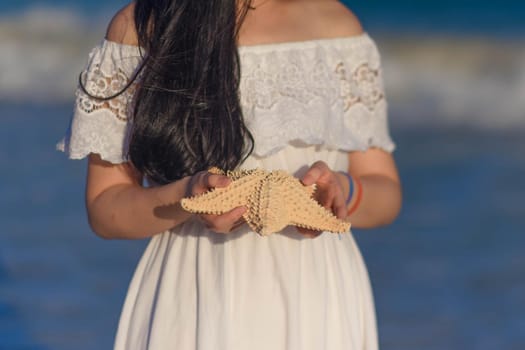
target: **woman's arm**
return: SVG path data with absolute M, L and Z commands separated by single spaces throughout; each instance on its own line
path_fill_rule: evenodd
M 362 185 L 362 196 L 356 208 L 348 218 L 354 227 L 363 228 L 369 228 L 387 225 L 393 222 L 401 210 L 402 194 L 400 180 L 395 162 L 391 154 L 379 149 L 372 148 L 364 152 L 353 152 L 349 153 L 349 167 L 348 172 L 354 179 L 358 178 Z M 348 209 L 354 208 L 358 197 L 356 180 L 354 183 L 354 194 L 348 206 Z M 343 181 L 344 186 L 345 186 L 343 194 L 348 195 L 349 187 L 348 180 L 346 177 Z M 337 176 L 343 176 L 341 173 Z
M 186 196 L 199 194 L 207 191 L 214 187 L 226 187 L 231 183 L 227 176 L 216 175 L 203 171 L 167 185 L 148 188 L 143 187 L 141 177 L 129 163 L 116 165 L 105 161 L 95 154 L 90 154 L 89 159 L 86 192 L 86 206 L 88 214 L 89 223 L 94 232 L 101 237 L 109 239 L 131 239 L 146 238 L 173 228 L 185 221 L 193 215 L 183 210 L 179 201 Z M 237 207 L 222 215 L 199 215 L 209 229 L 219 233 L 229 233 L 247 209 L 243 207 Z
M 89 159 L 86 192 L 86 204 L 90 226 L 97 235 L 107 239 L 136 239 L 149 237 L 172 228 L 182 223 L 192 216 L 180 207 L 180 200 L 187 195 L 194 195 L 205 192 L 214 187 L 225 187 L 231 182 L 226 176 L 211 174 L 204 171 L 163 186 L 148 188 L 143 188 L 141 177 L 129 163 L 116 165 L 105 161 L 95 154 L 90 154 Z M 221 215 L 199 215 L 209 229 L 219 233 L 229 233 L 247 209 L 243 207 L 239 207 Z
M 174 227 L 188 219 L 190 215 L 179 206 L 180 199 L 184 197 L 189 181 L 188 177 L 168 185 L 151 188 L 143 188 L 140 176 L 129 163 L 115 165 L 105 161 L 95 154 L 90 154 L 89 159 L 86 192 L 86 206 L 90 225 L 96 234 L 106 239 L 123 238 L 131 239 L 148 237 Z

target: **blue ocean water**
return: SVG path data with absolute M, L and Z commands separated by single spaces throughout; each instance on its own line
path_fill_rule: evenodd
M 525 163 L 525 47 L 523 18 L 525 1 L 379 1 L 349 2 L 378 43 L 383 59 L 392 132 L 398 146 L 395 155 L 404 185 L 404 210 L 396 223 L 388 228 L 355 232 L 368 265 L 376 299 L 382 350 L 480 350 L 525 350 L 525 254 L 525 211 L 523 207 Z M 53 148 L 69 123 L 76 80 L 91 47 L 101 39 L 107 19 L 126 1 L 108 0 L 63 1 L 0 0 L 0 127 L 0 350 L 110 349 L 127 285 L 146 242 L 109 242 L 95 238 L 87 225 L 83 200 L 85 161 L 68 161 Z
M 525 27 L 523 20 L 525 13 L 525 2 L 517 0 L 501 0 L 496 2 L 485 0 L 429 0 L 425 1 L 411 0 L 400 0 L 396 1 L 382 0 L 352 1 L 346 0 L 342 2 L 356 11 L 365 24 L 377 29 L 393 31 L 408 30 L 454 32 L 462 31 L 492 33 L 525 32 Z M 55 0 L 1 0 L 0 5 L 0 12 L 18 12 L 31 7 L 44 7 L 67 8 L 91 15 L 113 11 L 125 5 L 128 1 L 122 0 L 85 0 L 81 1 Z
M 404 210 L 395 224 L 387 228 L 355 233 L 369 269 L 376 299 L 380 340 L 383 350 L 500 350 L 520 350 L 525 348 L 524 318 L 525 302 L 525 214 L 523 207 L 525 163 L 523 130 L 499 131 L 425 127 L 403 128 L 391 131 L 398 145 L 396 157 L 404 185 Z M 0 103 L 0 168 L 4 169 L 0 188 L 0 349 L 77 350 L 110 349 L 129 279 L 145 245 L 143 241 L 103 241 L 94 236 L 87 225 L 83 200 L 85 162 L 68 160 L 52 148 L 70 118 L 70 105 L 9 105 Z

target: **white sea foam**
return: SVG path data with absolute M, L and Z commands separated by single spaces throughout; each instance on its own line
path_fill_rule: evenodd
M 390 98 L 390 105 L 395 112 L 395 123 L 404 125 L 425 124 L 450 124 L 494 128 L 525 127 L 525 42 L 518 40 L 504 42 L 495 39 L 437 38 L 426 40 L 412 39 L 407 40 L 385 40 L 382 46 L 387 92 Z
M 468 125 L 493 128 L 525 127 L 525 40 L 503 41 L 496 39 L 394 37 L 377 37 L 383 59 L 385 76 L 393 126 L 407 126 L 423 124 Z M 72 101 L 78 74 L 86 62 L 88 50 L 102 38 L 108 18 L 89 19 L 71 11 L 60 9 L 34 8 L 16 16 L 0 18 L 0 101 L 63 103 Z
M 76 83 L 76 77 L 85 63 L 89 47 L 93 45 L 103 36 L 104 26 L 101 19 L 87 19 L 73 12 L 61 9 L 33 8 L 20 14 L 0 17 L 0 100 L 18 102 L 28 101 L 41 102 L 59 102 L 71 100 Z

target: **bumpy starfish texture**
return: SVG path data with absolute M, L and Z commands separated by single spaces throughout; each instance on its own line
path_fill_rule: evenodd
M 223 174 L 229 177 L 232 181 L 228 187 L 212 189 L 208 192 L 189 198 L 182 199 L 181 204 L 184 209 L 192 213 L 211 214 L 223 214 L 239 206 L 247 206 L 247 211 L 242 215 L 252 230 L 262 235 L 267 235 L 280 231 L 288 225 L 292 225 L 317 231 L 348 232 L 350 228 L 350 223 L 338 219 L 332 213 L 321 206 L 312 196 L 315 190 L 315 186 L 305 186 L 296 178 L 281 170 L 267 171 L 260 169 L 233 171 L 224 172 L 217 168 L 213 168 L 208 171 L 217 174 Z

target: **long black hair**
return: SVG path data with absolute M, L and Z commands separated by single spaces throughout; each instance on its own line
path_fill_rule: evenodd
M 234 169 L 252 152 L 254 140 L 244 123 L 239 98 L 240 63 L 237 48 L 238 29 L 250 5 L 250 1 L 226 0 L 136 0 L 134 16 L 139 44 L 145 51 L 135 94 L 129 144 L 129 159 L 136 169 L 158 184 L 165 184 L 216 165 L 223 169 Z

